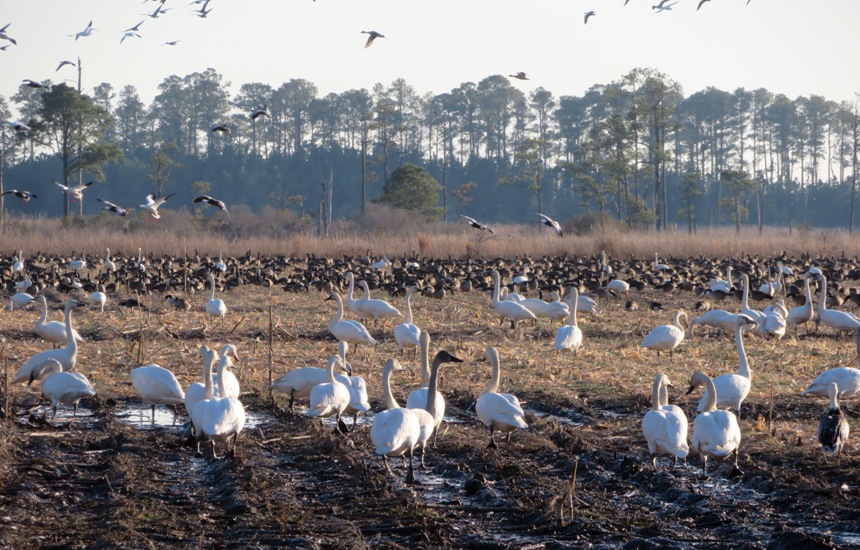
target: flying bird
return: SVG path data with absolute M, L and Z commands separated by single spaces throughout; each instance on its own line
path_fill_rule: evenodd
M 484 224 L 468 216 L 462 215 L 460 216 L 465 219 L 470 226 L 474 228 L 479 230 L 488 232 L 492 234 L 495 232 L 491 228 Z
M 1 47 L 0 46 L 0 51 L 6 51 L 9 47 L 9 45 L 5 45 Z
M 0 39 L 8 41 L 17 46 L 17 41 L 7 34 L 6 31 L 11 24 L 12 23 L 8 23 L 0 29 Z M 6 46 L 1 49 L 4 49 L 9 46 Z
M 229 216 L 229 213 L 227 209 L 226 204 L 222 201 L 214 198 L 207 195 L 201 195 L 193 199 L 193 203 L 199 203 L 204 202 L 210 205 L 218 208 L 222 211 Z
M 540 218 L 541 217 L 543 224 L 549 227 L 553 228 L 559 237 L 563 237 L 563 232 L 559 223 L 556 221 L 541 213 L 539 213 Z
M 508 76 L 521 80 L 530 80 L 525 72 L 520 71 L 515 74 L 511 74 Z
M 24 79 L 22 82 L 22 86 L 25 86 L 36 89 L 41 88 L 49 88 L 49 86 L 40 82 L 29 79 Z
M 104 200 L 100 198 L 96 198 L 98 202 L 102 202 L 105 206 L 104 205 L 104 209 L 119 217 L 124 217 L 128 215 L 128 210 L 117 205 L 111 202 Z
M 16 197 L 20 199 L 24 202 L 28 202 L 32 198 L 38 199 L 37 195 L 34 194 L 28 191 L 20 191 L 16 189 L 14 189 L 1 193 L 4 195 L 12 194 Z
M 122 32 L 137 32 L 140 30 L 140 26 L 146 21 L 144 20 L 143 20 L 138 23 L 132 27 L 125 30 Z
M 204 18 L 213 10 L 211 9 L 207 10 L 207 5 L 208 7 L 209 0 L 206 0 L 203 5 L 198 12 L 198 17 Z
M 677 4 L 677 0 L 671 3 L 666 3 L 670 0 L 661 0 L 658 5 L 652 6 L 652 9 L 658 10 L 654 12 L 655 14 L 667 10 L 671 10 L 673 6 Z
M 162 44 L 163 45 L 175 46 L 176 45 L 181 41 L 179 40 L 175 40 L 171 41 L 168 41 Z
M 377 38 L 387 38 L 383 35 L 375 31 L 361 31 L 361 33 L 365 33 L 369 35 L 368 39 L 365 45 L 365 48 L 369 48 L 373 42 Z
M 29 126 L 19 121 L 11 120 L 6 120 L 16 132 L 20 132 L 24 133 L 33 130 Z
M 229 135 L 230 133 L 230 129 L 226 125 L 220 124 L 219 125 L 215 125 L 211 127 L 210 131 L 213 133 L 220 133 Z
M 255 120 L 261 116 L 271 118 L 271 116 L 268 111 L 266 105 L 253 110 L 250 115 L 251 120 Z
M 93 181 L 78 184 L 74 186 L 67 186 L 63 184 L 53 180 L 53 183 L 60 187 L 63 191 L 65 193 L 70 196 L 74 200 L 82 200 L 82 194 L 85 189 L 94 183 Z
M 90 36 L 95 29 L 94 29 L 92 25 L 92 21 L 90 21 L 84 30 L 77 33 L 73 35 L 67 35 L 70 36 L 74 36 L 76 41 L 82 37 L 86 37 Z
M 596 12 L 592 10 L 584 13 L 584 24 L 587 24 L 589 18 L 596 15 Z
M 176 194 L 172 193 L 157 200 L 155 193 L 151 193 L 146 196 L 146 204 L 139 205 L 142 209 L 150 213 L 151 219 L 160 219 L 160 216 L 158 212 L 159 207 L 163 205 L 170 198 Z
M 700 0 L 697 6 L 697 12 L 701 8 L 703 4 L 710 1 L 711 0 Z
M 163 3 L 160 3 L 159 5 L 153 13 L 149 14 L 142 14 L 148 16 L 152 18 L 158 18 L 160 14 L 166 13 L 167 12 L 174 8 L 165 8 L 163 7 Z
M 140 38 L 141 37 L 138 33 L 129 31 L 128 32 L 124 32 L 123 36 L 121 39 L 120 44 L 122 44 L 126 38 L 136 37 Z
M 56 69 L 55 72 L 59 71 L 62 67 L 69 65 L 77 67 L 76 66 L 74 62 L 66 60 L 62 60 L 59 64 Z

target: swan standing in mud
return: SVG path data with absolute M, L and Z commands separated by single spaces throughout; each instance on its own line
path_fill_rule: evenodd
M 375 453 L 382 456 L 387 471 L 391 473 L 387 457 L 408 455 L 408 470 L 405 480 L 406 484 L 415 484 L 413 459 L 414 449 L 420 437 L 421 428 L 418 418 L 413 410 L 401 408 L 394 398 L 391 390 L 390 381 L 392 373 L 396 370 L 403 370 L 400 364 L 395 358 L 391 358 L 386 361 L 383 370 L 383 379 L 382 386 L 386 410 L 379 413 L 375 416 L 370 432 L 370 436 L 375 448 Z
M 690 451 L 687 442 L 688 422 L 682 410 L 679 415 L 674 409 L 669 409 L 662 403 L 661 392 L 670 385 L 668 377 L 661 373 L 655 376 L 652 387 L 652 406 L 643 419 L 642 424 L 642 430 L 646 440 L 654 468 L 657 472 L 657 453 L 661 452 L 673 455 L 674 459 L 672 468 L 674 469 L 678 458 L 685 459 Z
M 150 364 L 132 369 L 130 376 L 132 385 L 136 393 L 143 401 L 151 404 L 151 424 L 155 423 L 155 408 L 157 404 L 179 405 L 184 403 L 185 394 L 175 376 L 171 371 L 156 364 Z
M 658 359 L 661 351 L 669 351 L 671 358 L 674 354 L 674 350 L 684 339 L 685 334 L 684 329 L 680 321 L 681 316 L 687 317 L 685 312 L 679 311 L 675 313 L 672 325 L 661 325 L 654 328 L 643 340 L 641 344 L 641 348 L 652 349 L 656 351 Z
M 60 363 L 62 370 L 67 372 L 74 370 L 77 359 L 77 341 L 74 337 L 76 333 L 72 325 L 71 316 L 72 310 L 81 304 L 72 300 L 65 302 L 64 309 L 66 341 L 66 346 L 62 348 L 43 351 L 32 356 L 25 363 L 16 373 L 10 384 L 16 384 L 30 381 L 32 370 L 41 365 L 48 359 L 54 359 Z
M 724 458 L 734 453 L 735 457 L 735 469 L 737 469 L 738 449 L 741 439 L 741 434 L 737 419 L 732 411 L 717 410 L 716 406 L 719 393 L 711 378 L 701 372 L 697 372 L 692 376 L 691 384 L 706 386 L 707 400 L 694 420 L 694 427 L 692 439 L 692 445 L 702 458 L 702 474 L 707 475 L 707 458 Z
M 476 403 L 475 409 L 479 418 L 483 424 L 489 428 L 491 437 L 488 447 L 498 448 L 494 438 L 494 431 L 506 432 L 508 434 L 506 448 L 510 443 L 511 434 L 514 430 L 529 428 L 524 419 L 524 412 L 518 400 L 514 395 L 496 393 L 499 387 L 500 379 L 500 371 L 499 356 L 497 350 L 492 346 L 487 348 L 486 355 L 492 366 L 492 378 L 490 383 L 482 392 Z
M 90 382 L 83 374 L 77 373 L 64 372 L 60 363 L 56 359 L 48 358 L 41 365 L 32 371 L 31 380 L 38 378 L 42 380 L 41 387 L 43 396 L 49 399 L 53 408 L 53 417 L 56 418 L 59 404 L 74 404 L 74 416 L 76 416 L 80 399 L 92 397 L 97 393 Z
M 343 362 L 338 355 L 334 355 L 329 358 L 326 369 L 327 381 L 314 387 L 311 391 L 309 407 L 305 415 L 312 418 L 323 418 L 335 416 L 336 426 L 335 431 L 341 433 L 341 416 L 350 404 L 350 393 L 348 387 L 335 377 L 334 370 L 336 366 L 342 366 Z

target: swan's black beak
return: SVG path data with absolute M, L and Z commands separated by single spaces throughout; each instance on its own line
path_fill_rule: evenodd
M 37 377 L 37 373 L 35 371 L 31 371 L 28 383 L 27 385 L 30 386 L 36 378 Z
M 690 394 L 694 391 L 695 387 L 692 385 L 691 384 L 687 391 L 685 395 L 689 395 Z

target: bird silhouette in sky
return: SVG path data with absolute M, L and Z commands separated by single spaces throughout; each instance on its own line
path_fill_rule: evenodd
M 479 230 L 488 232 L 492 234 L 495 232 L 491 228 L 484 224 L 468 216 L 462 215 L 460 217 L 464 218 L 470 226 L 474 228 Z
M 697 12 L 701 8 L 703 4 L 710 1 L 711 0 L 700 0 L 697 6 Z
M 584 24 L 587 24 L 589 18 L 596 15 L 596 12 L 592 10 L 587 12 L 584 15 Z
M 106 200 L 100 199 L 102 198 L 97 198 L 97 201 L 104 204 L 104 210 L 108 211 L 116 216 L 121 217 L 126 217 L 128 214 L 128 210 Z
M 76 41 L 80 38 L 90 36 L 94 30 L 98 30 L 92 27 L 93 24 L 92 19 L 83 31 L 81 31 L 73 35 L 67 35 L 70 36 L 74 36 Z
M 56 72 L 60 70 L 63 67 L 67 65 L 76 66 L 74 62 L 66 60 L 62 60 L 58 65 L 55 71 Z
M 386 38 L 384 35 L 376 31 L 370 30 L 372 31 L 361 31 L 361 33 L 369 34 L 369 36 L 365 45 L 365 48 L 369 48 L 372 44 L 376 38 Z
M 541 217 L 543 224 L 555 230 L 559 237 L 563 237 L 563 232 L 559 223 L 547 216 L 539 212 L 539 216 Z
M 530 80 L 525 72 L 520 71 L 515 74 L 511 74 L 508 76 L 521 80 Z

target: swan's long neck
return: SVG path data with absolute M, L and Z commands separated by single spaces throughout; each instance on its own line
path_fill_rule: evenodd
M 391 375 L 394 369 L 394 364 L 393 363 L 386 363 L 383 373 L 383 388 L 384 400 L 386 409 L 394 409 L 401 408 L 394 398 L 391 388 L 390 381 Z
M 220 357 L 217 369 L 218 382 L 218 386 L 219 392 L 220 397 L 227 397 L 227 393 L 224 378 L 224 374 L 229 366 L 230 358 L 225 355 Z M 334 376 L 330 375 L 330 382 L 333 377 Z
M 810 308 L 813 304 L 810 285 L 808 276 L 804 280 L 805 293 L 806 303 Z
M 73 308 L 67 307 L 64 312 L 65 322 L 65 327 L 67 339 L 66 349 L 69 350 L 72 355 L 76 354 L 77 348 L 77 343 L 75 339 L 71 321 L 71 312 Z
M 493 272 L 492 276 L 494 281 L 494 286 L 492 298 L 492 301 L 494 305 L 499 303 L 500 297 L 500 277 L 498 272 Z
M 717 399 L 716 388 L 713 381 L 710 377 L 705 377 L 705 385 L 707 389 L 707 398 L 702 408 L 702 412 L 714 411 L 717 407 L 716 408 Z
M 436 402 L 438 379 L 438 374 L 442 363 L 439 359 L 434 359 L 431 372 L 427 395 L 427 402 L 424 409 L 433 417 L 435 418 L 436 414 Z
M 746 310 L 750 309 L 748 303 L 748 299 L 750 282 L 749 277 L 745 274 L 743 274 L 744 287 L 742 301 L 742 309 Z
M 685 332 L 685 330 L 683 326 L 680 321 L 680 318 L 683 316 L 686 322 L 687 320 L 687 316 L 685 312 L 680 311 L 675 314 L 673 322 L 674 326 L 675 326 L 683 332 Z
M 203 374 L 204 390 L 204 400 L 211 400 L 214 396 L 214 391 L 212 379 L 212 366 L 214 362 L 214 353 L 206 351 L 203 358 L 204 364 Z
M 407 291 L 406 298 L 406 314 L 405 323 L 409 324 L 413 324 L 413 316 L 411 306 L 411 300 L 412 292 Z
M 209 280 L 211 288 L 210 289 L 210 300 L 215 300 L 215 283 L 214 278 L 210 277 Z
M 821 287 L 821 291 L 820 300 L 818 304 L 818 309 L 819 315 L 826 310 L 827 286 L 827 280 L 825 276 L 821 274 L 820 278 L 822 283 Z
M 661 408 L 668 405 L 668 391 L 665 383 L 661 383 L 659 390 L 659 404 Z
M 578 291 L 574 289 L 572 293 L 571 302 L 569 305 L 570 307 L 570 322 L 572 326 L 577 326 L 578 298 Z
M 732 269 L 730 264 L 728 267 L 727 265 L 727 279 L 728 285 L 730 289 L 735 285 L 733 285 L 732 276 Z
M 424 336 L 424 332 L 419 339 L 420 357 L 421 379 L 421 387 L 429 387 L 431 375 L 431 370 L 429 358 L 429 338 Z
M 500 370 L 499 359 L 497 353 L 490 354 L 490 359 L 492 370 L 492 375 L 490 384 L 480 393 L 483 395 L 489 393 L 496 393 L 500 384 Z
M 744 345 L 741 330 L 742 326 L 739 322 L 735 327 L 735 334 L 737 351 L 739 359 L 738 374 L 751 380 L 751 374 Z
M 328 382 L 333 383 L 336 381 L 335 376 L 335 366 L 339 361 L 339 356 L 332 356 L 328 361 L 326 369 Z M 219 367 L 219 387 L 221 383 L 220 370 L 220 364 Z
M 350 302 L 354 300 L 354 277 L 352 273 L 349 273 L 347 277 L 348 279 L 348 283 L 347 300 Z
M 658 375 L 654 380 L 652 387 L 651 403 L 652 405 L 651 409 L 656 411 L 661 409 L 660 392 L 662 385 L 662 376 Z
M 45 323 L 47 318 L 47 305 L 46 300 L 42 299 L 38 300 L 41 302 L 42 308 L 42 312 L 37 324 L 41 325 Z
M 341 298 L 339 294 L 335 293 L 333 295 L 337 305 L 337 311 L 334 316 L 329 322 L 329 328 L 342 320 L 344 311 L 343 308 L 343 303 Z
M 838 389 L 834 383 L 829 388 L 828 392 L 829 396 L 829 410 L 839 410 L 838 397 Z

